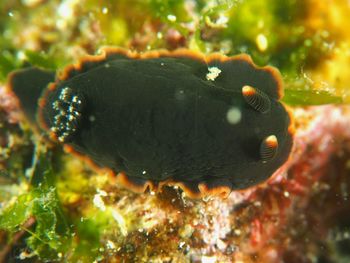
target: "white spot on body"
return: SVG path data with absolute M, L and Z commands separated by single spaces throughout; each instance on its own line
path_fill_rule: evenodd
M 94 115 L 90 115 L 89 117 L 89 121 L 92 122 L 93 122 L 97 119 L 96 118 Z
M 174 94 L 175 99 L 181 101 L 185 100 L 186 95 L 185 94 L 184 90 L 180 89 L 181 90 L 176 90 L 175 92 L 175 96 Z
M 58 110 L 60 110 L 60 102 L 58 101 L 54 101 L 52 104 L 53 109 Z
M 55 133 L 57 137 L 60 142 L 65 142 L 77 129 L 81 115 L 82 106 L 82 101 L 78 95 L 75 95 L 73 90 L 68 87 L 64 87 L 61 91 L 59 95 L 57 100 L 52 103 L 52 108 L 57 112 L 54 116 L 54 121 L 51 130 Z
M 206 79 L 212 81 L 213 81 L 218 77 L 221 72 L 221 70 L 217 67 L 209 67 L 208 69 L 208 73 L 206 75 Z
M 226 117 L 228 122 L 229 123 L 233 125 L 237 124 L 241 121 L 242 115 L 242 113 L 240 109 L 236 107 L 231 107 L 227 112 L 227 113 Z

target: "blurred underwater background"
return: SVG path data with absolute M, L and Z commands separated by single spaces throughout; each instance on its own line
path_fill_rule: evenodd
M 135 0 L 0 0 L 0 262 L 245 262 L 282 262 L 341 263 L 350 262 L 350 32 L 350 2 L 346 0 Z M 258 66 L 272 65 L 280 70 L 285 86 L 283 101 L 290 109 L 295 118 L 295 131 L 294 148 L 290 158 L 281 171 L 264 183 L 246 190 L 232 192 L 228 198 L 210 197 L 199 200 L 189 199 L 179 187 L 165 187 L 162 192 L 137 194 L 112 183 L 108 174 L 93 171 L 84 162 L 64 152 L 60 146 L 50 147 L 30 129 L 14 99 L 6 90 L 8 74 L 14 70 L 31 65 L 56 71 L 88 54 L 95 54 L 102 46 L 116 46 L 140 52 L 163 49 L 170 50 L 185 48 L 206 54 L 217 52 L 230 56 L 246 52 Z

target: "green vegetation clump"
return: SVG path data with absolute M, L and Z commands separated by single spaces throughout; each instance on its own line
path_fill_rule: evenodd
M 31 181 L 25 187 L 29 189 L 24 193 L 17 196 L 13 196 L 11 200 L 7 203 L 5 207 L 0 210 L 1 215 L 0 220 L 0 229 L 8 231 L 8 244 L 11 244 L 11 239 L 17 234 L 22 232 L 30 235 L 26 240 L 28 248 L 33 254 L 37 255 L 44 260 L 52 260 L 56 259 L 69 248 L 71 237 L 71 232 L 66 218 L 62 210 L 55 186 L 54 174 L 51 165 L 51 161 L 46 152 L 36 152 L 38 156 L 32 168 L 31 177 Z

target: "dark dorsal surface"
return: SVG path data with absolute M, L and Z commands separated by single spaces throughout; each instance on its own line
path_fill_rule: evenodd
M 46 105 L 43 109 L 45 120 L 49 127 L 54 127 L 58 112 L 52 106 L 65 90 L 69 89 L 81 100 L 84 106 L 79 114 L 76 129 L 63 140 L 79 152 L 88 156 L 99 165 L 110 167 L 116 172 L 124 171 L 129 177 L 149 179 L 157 182 L 172 178 L 176 181 L 209 181 L 215 178 L 229 179 L 233 188 L 243 188 L 261 181 L 270 176 L 288 157 L 293 140 L 288 132 L 290 119 L 284 107 L 277 100 L 277 83 L 270 72 L 256 69 L 245 60 L 228 61 L 223 63 L 216 62 L 214 66 L 222 71 L 215 80 L 207 80 L 208 65 L 204 64 L 192 67 L 180 58 L 162 58 L 149 59 L 118 59 L 107 62 L 59 83 L 54 91 L 48 93 Z M 242 93 L 242 88 L 246 85 L 253 86 L 270 99 L 269 111 L 261 113 L 248 103 Z M 265 160 L 260 150 L 263 141 L 271 135 L 278 139 L 278 149 L 272 160 Z
M 38 100 L 42 94 L 43 90 L 46 88 L 48 83 L 54 82 L 55 78 L 55 72 L 32 67 L 19 70 L 12 73 L 9 78 L 9 85 L 11 86 L 12 90 L 18 98 L 21 107 L 24 111 L 26 117 L 32 124 L 36 124 L 36 116 L 38 108 Z
M 156 186 L 164 181 L 177 182 L 194 197 L 204 195 L 203 191 L 218 190 L 226 193 L 232 189 L 240 189 L 254 185 L 268 178 L 287 160 L 292 146 L 291 119 L 285 108 L 278 100 L 282 95 L 281 79 L 278 71 L 270 67 L 257 68 L 246 55 L 229 58 L 224 56 L 216 55 L 205 57 L 188 52 L 145 55 L 131 55 L 119 51 L 107 53 L 103 56 L 91 57 L 67 68 L 52 87 L 47 89 L 41 99 L 39 114 L 42 127 L 48 130 L 58 141 L 67 145 L 82 156 L 87 157 L 99 166 L 109 168 L 117 174 L 123 172 L 127 187 L 138 189 L 145 189 L 144 185 Z

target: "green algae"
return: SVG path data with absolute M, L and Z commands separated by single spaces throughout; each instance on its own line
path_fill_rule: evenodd
M 44 260 L 50 260 L 57 259 L 59 253 L 66 251 L 69 245 L 70 235 L 70 230 L 65 216 L 62 210 L 54 183 L 54 173 L 51 166 L 50 158 L 47 158 L 46 152 L 37 152 L 37 158 L 34 162 L 31 178 L 32 179 L 28 186 L 28 191 L 18 196 L 11 197 L 14 200 L 7 204 L 5 208 L 0 211 L 0 229 L 9 231 L 10 236 L 14 235 L 20 231 L 30 233 L 26 241 L 27 244 L 32 253 Z M 27 226 L 24 224 L 33 218 L 33 224 Z
M 107 229 L 114 227 L 112 216 L 107 216 L 97 211 L 91 213 L 92 218 L 82 220 L 81 216 L 76 217 L 72 215 L 69 218 L 64 211 L 56 186 L 56 177 L 57 171 L 54 171 L 52 164 L 52 159 L 48 157 L 51 153 L 40 147 L 37 150 L 27 187 L 27 191 L 20 195 L 12 197 L 5 207 L 0 212 L 0 230 L 8 231 L 9 239 L 11 243 L 11 237 L 21 232 L 27 233 L 26 243 L 31 256 L 35 256 L 45 261 L 68 259 L 73 262 L 79 259 L 83 262 L 91 262 L 99 258 L 103 257 L 100 248 L 104 246 L 101 244 L 100 235 Z M 30 220 L 31 224 L 27 225 Z
M 300 106 L 320 105 L 331 104 L 341 104 L 343 103 L 343 99 L 341 97 L 333 95 L 330 93 L 326 91 L 308 90 L 295 90 L 285 89 L 284 93 L 283 102 L 284 102 L 289 105 Z
M 9 53 L 11 52 L 5 50 L 0 53 L 0 80 L 4 81 L 9 73 L 14 70 L 20 67 L 19 64 L 20 64 L 13 54 Z
M 56 58 L 52 57 L 48 55 L 43 52 L 38 52 L 29 50 L 25 50 L 17 52 L 17 54 L 12 53 L 7 50 L 3 50 L 0 54 L 0 81 L 5 81 L 9 73 L 17 69 L 30 66 L 34 66 L 46 69 L 57 70 L 59 66 L 65 63 Z

